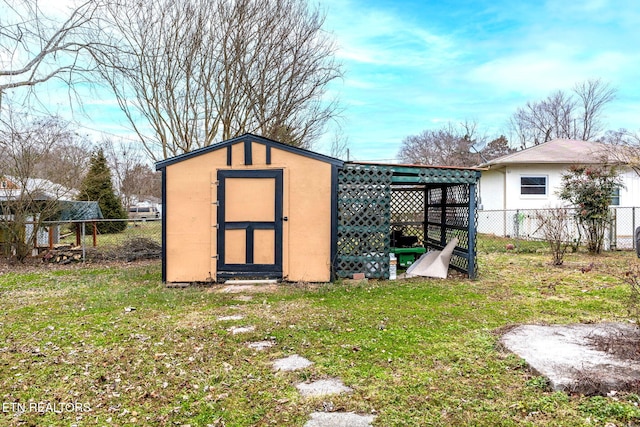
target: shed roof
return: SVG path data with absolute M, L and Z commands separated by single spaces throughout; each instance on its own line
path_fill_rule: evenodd
M 97 201 L 65 201 L 59 201 L 60 211 L 61 209 L 59 220 L 66 221 L 80 221 L 100 219 L 104 218 L 98 203 Z
M 601 143 L 589 141 L 566 139 L 556 139 L 510 154 L 497 158 L 485 163 L 481 164 L 480 167 L 485 167 L 514 164 L 562 164 L 585 163 L 603 163 L 607 158 L 607 153 L 611 150 L 611 146 Z
M 339 166 L 343 166 L 344 161 L 301 148 L 289 145 L 273 140 L 252 134 L 246 132 L 246 134 L 186 153 L 160 161 L 156 163 L 156 170 L 160 170 L 165 168 L 170 165 L 213 151 L 241 142 L 249 142 L 253 141 L 258 142 L 270 147 L 279 149 L 317 160 Z

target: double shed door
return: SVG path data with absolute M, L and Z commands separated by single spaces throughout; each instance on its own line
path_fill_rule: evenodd
M 217 245 L 218 250 L 217 265 L 217 278 L 245 277 L 249 278 L 282 278 L 283 270 L 282 254 L 283 232 L 282 222 L 287 220 L 283 215 L 283 171 L 278 169 L 268 170 L 218 170 L 217 175 L 218 184 Z

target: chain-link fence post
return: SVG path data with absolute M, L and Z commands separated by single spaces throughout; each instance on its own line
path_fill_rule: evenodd
M 514 216 L 514 234 L 515 244 L 516 248 L 519 248 L 520 225 L 520 211 L 518 208 Z
M 632 207 L 632 225 L 631 234 L 633 237 L 635 232 L 636 226 L 636 219 L 635 221 L 636 215 L 636 207 Z M 635 238 L 633 238 L 632 241 L 632 249 L 637 249 L 636 244 Z
M 608 235 L 609 241 L 609 250 L 616 250 L 617 246 L 617 210 L 614 208 L 610 208 L 610 212 L 611 218 L 609 224 L 608 231 L 609 237 Z

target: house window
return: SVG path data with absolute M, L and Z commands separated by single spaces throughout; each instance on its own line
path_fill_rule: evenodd
M 610 205 L 615 206 L 619 206 L 620 204 L 620 188 L 618 187 L 613 190 L 611 197 Z
M 547 176 L 521 176 L 521 195 L 547 195 Z

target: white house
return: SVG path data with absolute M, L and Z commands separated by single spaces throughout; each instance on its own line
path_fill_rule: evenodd
M 561 206 L 565 204 L 556 196 L 562 185 L 561 177 L 572 164 L 605 164 L 614 146 L 594 142 L 564 139 L 556 139 L 551 141 L 498 158 L 479 165 L 483 170 L 479 186 L 479 209 L 478 228 L 480 232 L 501 235 L 519 234 L 524 235 L 535 232 L 536 224 L 528 224 L 531 220 L 529 213 L 534 210 Z M 635 211 L 630 207 L 640 207 L 640 178 L 633 170 L 622 168 L 621 175 L 624 186 L 612 199 L 612 205 L 630 208 L 618 210 L 618 229 L 625 227 L 624 235 L 632 235 L 633 226 L 636 222 Z

